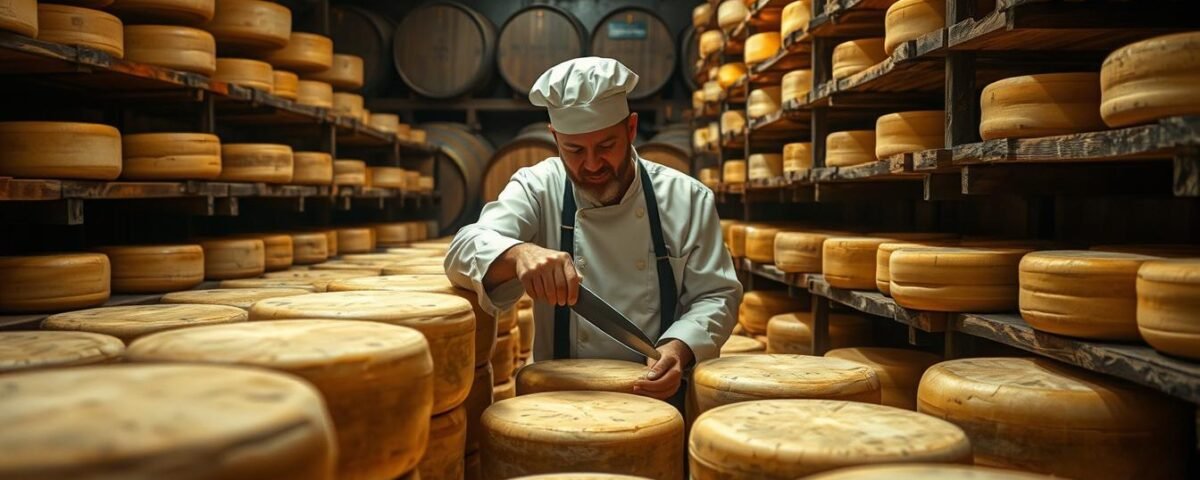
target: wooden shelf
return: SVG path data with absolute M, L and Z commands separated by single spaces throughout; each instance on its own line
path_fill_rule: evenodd
M 888 59 L 868 69 L 846 78 L 830 80 L 814 87 L 807 97 L 807 104 L 818 106 L 860 105 L 864 102 L 848 102 L 850 96 L 857 95 L 867 98 L 871 104 L 887 103 L 905 105 L 936 105 L 941 102 L 940 93 L 944 87 L 945 80 L 944 49 L 947 30 L 943 29 L 925 35 L 916 40 L 906 42 L 898 47 Z M 912 95 L 916 91 L 927 95 Z M 890 98 L 882 93 L 894 94 Z
M 842 37 L 849 38 L 882 37 L 884 33 L 884 13 L 894 0 L 831 0 L 824 3 L 825 10 L 812 18 L 807 30 L 810 35 L 821 37 Z M 823 0 L 814 0 L 814 14 L 816 3 Z
M 0 331 L 9 330 L 34 330 L 39 328 L 42 321 L 53 314 L 40 313 L 34 314 L 0 315 Z M 104 307 L 158 304 L 163 294 L 134 295 L 124 294 L 116 294 L 111 296 L 109 300 L 101 306 Z M 194 290 L 218 288 L 219 282 L 214 281 L 206 281 L 195 287 Z
M 947 330 L 950 314 L 941 312 L 926 312 L 908 309 L 898 305 L 891 298 L 874 291 L 864 291 L 848 290 L 831 287 L 822 275 L 808 275 L 810 293 L 850 307 L 861 312 L 890 319 L 925 332 L 943 332 Z
M 954 25 L 949 29 L 948 46 L 951 50 L 980 51 L 1090 51 L 1107 52 L 1142 39 L 1182 31 L 1195 30 L 1200 24 L 1200 6 L 1192 2 L 1047 2 L 1043 0 L 1000 0 L 995 11 L 978 20 L 968 19 Z

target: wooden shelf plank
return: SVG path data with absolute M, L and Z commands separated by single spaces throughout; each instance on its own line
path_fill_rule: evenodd
M 893 1 L 889 0 L 827 0 L 824 5 L 824 11 L 812 18 L 807 30 L 810 35 L 825 37 L 845 37 L 849 38 L 882 37 L 884 33 L 884 13 Z M 814 0 L 814 3 L 822 0 Z
M 1184 116 L 1163 119 L 1153 124 L 1110 130 L 1049 137 L 1014 139 L 996 139 L 953 147 L 953 165 L 960 165 L 1004 163 L 1038 163 L 1122 161 L 1142 159 L 1171 159 L 1175 150 L 1200 144 L 1200 116 Z
M 949 34 L 949 47 L 953 50 L 988 51 L 1100 51 L 1107 52 L 1142 39 L 1196 28 L 1200 7 L 1193 2 L 1056 2 L 1012 0 L 999 3 L 997 10 L 979 19 L 968 19 L 951 26 Z
M 892 319 L 902 324 L 927 332 L 946 332 L 950 315 L 942 312 L 925 312 L 907 309 L 896 304 L 892 299 L 877 292 L 848 290 L 831 287 L 822 275 L 809 274 L 808 279 L 810 292 L 814 294 L 834 301 L 850 307 L 861 312 Z
M 54 314 L 40 313 L 38 314 L 4 315 L 0 315 L 0 330 L 37 330 L 44 319 Z M 114 294 L 101 307 L 159 304 L 162 294 L 143 294 L 139 295 L 121 294 Z M 195 287 L 194 290 L 218 288 L 219 282 L 214 281 L 206 281 Z

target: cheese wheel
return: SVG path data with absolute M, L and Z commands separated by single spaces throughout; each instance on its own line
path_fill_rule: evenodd
M 779 111 L 781 107 L 781 89 L 777 86 L 755 89 L 750 92 L 748 99 L 748 116 L 751 118 L 763 117 Z
M 693 27 L 699 30 L 705 28 L 713 19 L 714 12 L 712 4 L 705 2 L 693 8 L 692 17 Z
M 532 308 L 516 308 L 518 327 L 521 333 L 519 347 L 520 357 L 523 359 L 530 357 L 534 343 L 535 335 L 535 318 Z
M 33 121 L 29 122 L 0 122 L 0 176 L 9 176 L 23 178 L 50 178 L 96 180 L 114 180 L 121 174 L 121 138 L 117 129 L 107 125 L 87 123 Z
M 307 383 L 288 375 L 255 369 L 201 365 L 108 365 L 6 375 L 0 382 L 7 393 L 0 403 L 0 422 L 23 427 L 0 429 L 0 444 L 5 446 L 6 458 L 0 466 L 0 476 L 7 478 L 113 478 L 132 479 L 177 478 L 252 478 L 266 480 L 324 480 L 333 478 L 336 455 L 333 428 L 319 393 Z
M 123 159 L 122 178 L 130 180 L 204 180 L 217 178 L 221 170 L 221 154 L 219 138 L 215 135 L 198 133 L 145 133 L 124 135 L 121 139 Z
M 434 180 L 432 176 L 421 175 L 418 179 L 416 188 L 415 190 L 419 192 L 431 192 L 434 187 Z M 418 143 L 424 143 L 423 139 L 422 141 Z
M 748 66 L 752 66 L 762 62 L 770 58 L 780 50 L 781 46 L 781 38 L 779 32 L 772 32 L 768 31 L 751 35 L 746 39 L 744 47 L 744 61 Z
M 242 282 L 250 282 L 254 280 L 282 282 L 294 282 L 298 281 L 305 282 L 320 292 L 325 292 L 329 284 L 337 280 L 369 276 L 378 276 L 378 273 L 364 270 L 289 270 L 285 271 L 265 273 L 262 279 L 252 279 L 242 280 Z M 226 285 L 229 280 L 221 282 L 222 288 L 235 288 Z M 243 283 L 241 288 L 248 288 L 250 284 Z M 267 286 L 265 285 L 253 285 L 257 286 Z
M 929 367 L 941 361 L 941 356 L 917 350 L 892 348 L 866 347 L 836 348 L 825 353 L 826 357 L 848 360 L 869 366 L 874 370 L 881 386 L 881 404 L 916 411 L 917 389 L 922 376 Z
M 767 326 L 767 353 L 812 355 L 813 327 L 813 315 L 808 312 L 793 312 L 770 317 Z M 850 314 L 830 313 L 828 318 L 829 348 L 841 348 L 871 343 L 871 322 L 859 315 Z
M 326 108 L 334 108 L 334 96 L 331 84 L 323 82 L 308 80 L 299 80 L 297 83 L 297 96 L 295 102 L 298 104 Z
M 492 368 L 489 362 L 477 367 L 474 372 L 472 385 L 467 397 L 464 401 L 463 406 L 466 415 L 467 423 L 466 444 L 465 449 L 468 454 L 478 452 L 480 448 L 480 439 L 482 435 L 481 415 L 493 402 L 493 395 Z
M 730 478 L 791 479 L 848 466 L 905 462 L 971 463 L 971 443 L 961 429 L 946 421 L 893 407 L 835 400 L 777 399 L 733 404 L 712 410 L 699 417 L 693 424 L 689 444 L 689 456 L 692 479 L 699 480 Z
M 333 161 L 330 154 L 323 152 L 293 152 L 293 176 L 290 183 L 300 185 L 331 185 L 333 178 Z
M 881 160 L 896 154 L 918 152 L 923 150 L 943 148 L 945 144 L 944 135 L 945 113 L 941 110 L 931 110 L 929 111 L 914 111 L 893 113 L 879 117 L 876 123 L 875 157 Z
M 124 54 L 123 24 L 117 17 L 99 10 L 63 5 L 40 3 L 37 7 L 37 36 L 39 40 L 94 49 L 109 54 L 116 58 L 122 58 Z
M 812 15 L 812 0 L 797 0 L 789 3 L 783 8 L 781 18 L 781 37 L 786 38 L 790 36 L 793 32 L 802 32 L 806 31 Z
M 231 306 L 247 310 L 258 301 L 270 298 L 304 295 L 312 292 L 311 289 L 297 288 L 238 288 L 231 289 L 191 290 L 168 293 L 161 298 L 161 303 L 174 304 L 203 304 Z
M 323 233 L 311 232 L 297 232 L 291 234 L 293 246 L 293 263 L 297 265 L 307 265 L 315 263 L 323 262 L 329 257 L 327 238 Z
M 48 369 L 118 362 L 124 352 L 125 348 L 123 341 L 111 336 L 85 332 L 36 331 L 0 331 L 0 375 L 23 371 Z
M 495 385 L 493 388 L 493 394 L 494 402 L 499 402 L 503 400 L 514 398 L 516 396 L 515 391 L 515 380 L 509 380 L 509 381 L 499 385 Z M 481 451 L 482 449 L 482 441 L 481 443 Z
M 700 34 L 698 51 L 701 58 L 704 58 L 721 51 L 724 47 L 725 36 L 723 32 L 719 30 L 709 30 Z
M 254 277 L 264 274 L 265 269 L 265 245 L 261 239 L 253 238 L 224 238 L 203 240 L 199 242 L 204 250 L 204 264 L 205 278 L 209 280 L 219 280 Z
M 746 232 L 749 225 L 742 223 L 736 223 L 730 226 L 728 237 L 726 238 L 726 242 L 732 257 L 745 257 L 746 249 Z
M 329 252 L 329 256 L 333 257 L 338 255 L 338 246 L 337 242 L 338 238 L 337 231 L 335 230 L 318 230 L 326 235 L 327 239 L 327 247 Z
M 403 265 L 393 264 L 382 269 L 381 274 L 386 275 L 414 275 L 437 276 L 445 276 L 445 268 L 441 265 L 419 265 Z
M 634 393 L 633 386 L 636 381 L 645 378 L 649 368 L 642 364 L 620 360 L 598 359 L 558 359 L 538 361 L 521 369 L 516 378 L 517 395 L 526 395 L 545 392 L 572 391 L 598 391 Z
M 435 416 L 430 421 L 428 440 L 428 447 L 418 466 L 419 480 L 462 480 L 465 474 L 464 470 L 465 466 L 464 462 L 467 427 L 467 416 L 464 408 L 460 407 L 452 411 Z
M 704 93 L 705 102 L 716 103 L 722 100 L 723 94 L 723 90 L 719 81 L 715 80 L 705 82 L 702 86 L 702 89 Z
M 1136 254 L 1169 258 L 1194 257 L 1200 257 L 1200 245 L 1164 244 L 1129 244 L 1125 245 L 1102 245 L 1090 247 L 1090 250 Z
M 845 78 L 866 70 L 887 59 L 888 55 L 884 48 L 884 38 L 867 38 L 844 42 L 835 47 L 832 54 L 832 78 L 837 79 Z
M 525 476 L 520 477 L 514 480 L 648 480 L 644 477 L 639 477 L 626 475 L 612 474 L 584 473 L 556 473 L 554 474 L 549 474 Z
M 746 64 L 738 62 L 722 64 L 718 71 L 717 82 L 721 90 L 725 91 L 730 88 L 742 78 L 747 75 L 748 70 Z M 720 98 L 714 98 L 709 101 L 716 101 Z
M 328 83 L 336 88 L 346 90 L 355 90 L 361 88 L 364 82 L 364 63 L 362 57 L 354 55 L 334 53 L 332 57 L 332 65 L 326 69 L 304 75 L 307 79 L 316 80 Z
M 228 83 L 269 93 L 273 93 L 274 79 L 273 69 L 269 63 L 255 60 L 236 58 L 216 58 L 216 71 L 212 76 L 212 80 Z
M 395 167 L 368 167 L 372 180 L 372 186 L 380 188 L 387 188 L 402 189 L 405 185 L 406 172 L 403 168 Z
M 334 161 L 333 168 L 333 181 L 335 185 L 340 185 L 361 186 L 365 184 L 366 178 L 366 163 L 361 160 L 339 159 Z
M 745 227 L 745 256 L 754 262 L 769 263 L 774 262 L 774 242 L 777 235 L 781 232 L 780 228 L 771 225 L 753 224 Z
M 352 271 L 368 273 L 372 276 L 377 276 L 382 273 L 383 267 L 374 265 L 366 265 L 346 262 L 339 260 L 332 260 L 313 265 L 309 268 L 313 271 L 338 270 L 341 271 Z
M 38 6 L 36 0 L 13 0 L 8 3 L 8 8 L 0 12 L 0 30 L 14 32 L 29 37 L 38 37 Z
M 1116 50 L 1105 59 L 1100 72 L 1101 97 L 1100 114 L 1109 127 L 1122 127 L 1151 122 L 1161 118 L 1200 113 L 1200 97 L 1192 88 L 1200 78 L 1200 61 L 1192 55 L 1200 44 L 1200 33 L 1189 32 L 1161 36 L 1133 43 Z
M 740 159 L 734 160 L 726 160 L 723 165 L 722 182 L 729 184 L 740 184 L 745 183 L 747 175 L 747 165 L 745 161 Z
M 880 292 L 886 295 L 890 295 L 890 260 L 893 253 L 898 250 L 908 248 L 922 248 L 942 245 L 932 242 L 919 243 L 905 242 L 895 242 L 889 241 L 878 246 L 876 253 L 875 285 Z
M 728 32 L 744 21 L 749 17 L 749 11 L 743 2 L 736 0 L 725 0 L 718 5 L 717 16 L 718 24 L 721 29 Z
M 461 404 L 469 392 L 474 368 L 474 342 L 475 320 L 468 302 L 455 296 L 406 291 L 404 295 L 380 291 L 343 291 L 264 300 L 254 304 L 249 312 L 253 320 L 305 318 L 376 321 L 415 328 L 423 333 L 428 341 L 434 367 L 434 414 L 444 413 Z
M 299 78 L 296 73 L 280 70 L 273 70 L 273 86 L 272 93 L 280 97 L 294 101 L 298 98 Z
M 757 153 L 749 155 L 748 166 L 748 178 L 751 180 L 764 180 L 783 176 L 782 159 L 782 155 L 775 153 Z
M 828 232 L 781 232 L 775 236 L 774 251 L 774 261 L 777 268 L 788 273 L 820 273 L 822 269 L 823 259 L 822 251 L 825 240 L 838 234 Z
M 497 317 L 497 325 L 498 331 L 502 334 L 515 328 L 517 328 L 518 317 L 517 308 L 511 308 L 499 313 Z
M 286 269 L 292 265 L 293 261 L 293 244 L 291 235 L 287 234 L 252 234 L 245 237 L 261 239 L 264 243 L 264 267 L 265 271 L 274 271 Z
M 812 144 L 809 142 L 797 142 L 784 145 L 782 156 L 782 168 L 784 173 L 799 172 L 813 168 L 812 149 Z
M 921 379 L 918 394 L 918 411 L 947 420 L 961 427 L 971 439 L 976 465 L 1044 473 L 1070 478 L 1184 478 L 1191 449 L 1185 439 L 1193 419 L 1194 408 L 1158 393 L 1048 360 L 1035 358 L 973 358 L 943 362 L 929 368 Z
M 237 182 L 261 182 L 286 184 L 292 180 L 293 172 L 293 155 L 292 150 L 288 145 L 274 144 L 244 143 L 236 143 L 221 145 L 222 167 L 218 180 Z
M 369 125 L 378 129 L 390 132 L 397 133 L 400 124 L 398 115 L 382 113 L 372 113 L 369 118 Z
M 704 361 L 697 365 L 693 373 L 692 388 L 698 412 L 702 413 L 724 405 L 759 400 L 789 398 L 828 399 L 872 403 L 880 403 L 880 387 L 878 379 L 870 367 L 842 359 L 797 355 L 764 354 L 726 357 Z
M 699 170 L 697 177 L 700 182 L 710 189 L 716 189 L 720 182 L 720 170 L 714 167 L 706 167 Z
M 336 230 L 339 253 L 364 253 L 372 251 L 375 247 L 373 231 L 369 228 L 340 228 Z
M 433 367 L 427 343 L 420 333 L 412 329 L 376 323 L 323 320 L 287 320 L 243 323 L 170 331 L 144 337 L 130 345 L 126 357 L 131 362 L 172 362 L 244 365 L 280 371 L 301 377 L 319 390 L 327 403 L 337 436 L 339 478 L 392 478 L 412 469 L 421 457 L 426 445 L 433 394 Z
M 890 260 L 890 293 L 899 305 L 912 309 L 948 312 L 999 312 L 1016 310 L 1018 306 L 1018 270 L 1020 259 L 1029 250 L 1019 249 L 983 249 L 931 247 L 925 248 L 902 249 L 893 253 Z
M 111 292 L 116 293 L 140 294 L 149 293 L 159 293 L 190 289 L 204 281 L 204 252 L 200 245 L 149 245 L 147 246 L 119 246 L 101 247 L 96 250 L 108 257 L 111 268 Z
M 109 298 L 111 269 L 109 260 L 105 255 L 96 253 L 69 253 L 20 256 L 0 256 L 0 285 L 6 285 L 12 288 L 0 288 L 0 312 L 17 313 L 52 312 L 91 307 L 104 304 Z
M 983 139 L 1044 137 L 1100 130 L 1107 128 L 1100 116 L 1100 93 L 1099 74 L 1092 72 L 1078 73 L 1062 73 L 1031 75 L 1007 78 L 987 85 L 982 92 L 980 134 Z
M 280 49 L 288 46 L 292 28 L 292 15 L 288 8 L 272 2 L 253 0 L 216 0 L 216 8 L 212 19 L 203 27 L 211 32 L 219 44 L 248 49 Z
M 398 223 L 386 223 L 373 225 L 378 246 L 383 247 L 389 247 L 406 246 L 412 241 L 409 237 L 410 229 L 407 223 L 400 222 Z
M 811 69 L 802 69 L 789 72 L 782 77 L 781 84 L 781 101 L 786 102 L 791 101 L 802 102 L 806 102 L 806 97 L 811 90 L 813 85 L 813 78 Z
M 876 161 L 876 132 L 872 130 L 856 130 L 852 131 L 842 131 L 829 134 L 826 139 L 825 167 L 844 167 L 870 163 Z
M 884 48 L 887 55 L 891 55 L 899 46 L 906 42 L 915 40 L 928 33 L 937 31 L 946 27 L 945 12 L 945 2 L 941 0 L 898 0 L 887 9 L 884 20 L 885 26 L 885 35 Z
M 809 480 L 999 480 L 1051 480 L 1055 477 L 1015 471 L 974 466 L 927 464 L 894 464 L 888 465 L 853 467 L 845 468 L 805 478 Z
M 759 354 L 766 353 L 767 346 L 763 343 L 753 338 L 737 335 L 731 335 L 723 345 L 720 350 L 720 357 L 753 354 Z
M 215 10 L 215 0 L 115 0 L 107 9 L 129 23 L 199 25 L 207 22 L 213 18 Z
M 1138 329 L 1143 339 L 1158 351 L 1193 359 L 1200 359 L 1200 328 L 1195 320 L 1200 307 L 1200 260 L 1184 260 L 1160 261 L 1147 262 L 1139 268 L 1136 283 L 1137 305 L 1136 317 Z
M 507 382 L 513 378 L 515 363 L 513 343 L 516 340 L 503 329 L 496 340 L 496 346 L 490 361 L 493 371 L 493 385 L 498 385 Z
M 183 328 L 240 322 L 245 322 L 248 318 L 246 312 L 238 308 L 220 305 L 179 305 L 161 304 L 159 305 L 143 305 L 104 307 L 73 311 L 49 316 L 41 324 L 41 329 L 50 330 L 81 331 L 97 333 L 113 336 L 127 342 L 152 333 Z
M 697 112 L 701 112 L 704 108 L 704 93 L 702 89 L 698 89 L 692 92 L 692 108 Z
M 282 48 L 269 51 L 262 58 L 274 67 L 301 73 L 314 73 L 329 70 L 333 65 L 333 41 L 328 37 L 312 33 L 291 31 L 286 45 Z
M 1037 330 L 1082 338 L 1131 341 L 1138 340 L 1136 282 L 1138 269 L 1144 262 L 1156 258 L 1142 255 L 1089 251 L 1040 251 L 1030 253 L 1021 260 L 1019 266 L 1019 307 L 1022 318 Z
M 216 44 L 211 34 L 205 31 L 189 27 L 156 25 L 130 25 L 124 27 L 125 59 L 137 62 L 211 76 L 216 70 Z
M 334 115 L 355 118 L 361 117 L 363 109 L 363 96 L 355 94 L 339 92 L 333 94 L 333 107 L 332 112 Z
M 828 239 L 823 243 L 822 264 L 822 272 L 827 282 L 832 286 L 838 288 L 857 290 L 870 290 L 875 288 L 876 274 L 875 270 L 877 250 L 880 245 L 890 240 L 886 238 L 866 237 L 833 237 Z
M 641 396 L 610 392 L 547 392 L 520 396 L 494 404 L 483 415 L 484 434 L 482 455 L 483 469 L 491 478 L 509 478 L 533 474 L 578 471 L 617 473 L 664 479 L 683 479 L 684 423 L 679 413 L 667 403 Z

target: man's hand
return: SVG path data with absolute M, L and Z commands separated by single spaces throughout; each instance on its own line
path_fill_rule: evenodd
M 500 257 L 504 262 L 511 264 L 516 278 L 520 280 L 529 296 L 552 305 L 565 306 L 574 305 L 578 297 L 578 290 L 583 278 L 577 273 L 570 256 L 565 252 L 547 249 L 530 243 L 524 243 L 513 246 Z
M 634 393 L 662 400 L 666 400 L 676 393 L 681 383 L 684 368 L 690 365 L 694 359 L 694 354 L 686 344 L 677 339 L 673 339 L 657 348 L 661 355 L 659 360 L 647 358 L 647 364 L 650 368 L 645 378 L 634 382 Z

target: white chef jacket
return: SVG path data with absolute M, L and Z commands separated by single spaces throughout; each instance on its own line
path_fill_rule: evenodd
M 696 180 L 670 168 L 651 162 L 635 162 L 636 168 L 646 167 L 656 193 L 661 223 L 679 295 L 677 319 L 656 343 L 678 338 L 690 347 L 697 362 L 716 357 L 735 325 L 743 290 L 724 244 L 712 192 Z M 555 250 L 560 249 L 561 215 L 564 186 L 568 179 L 560 157 L 552 157 L 516 172 L 497 200 L 484 205 L 479 221 L 460 230 L 450 246 L 445 265 L 448 277 L 456 285 L 474 290 L 485 310 L 495 312 L 511 308 L 524 292 L 522 283 L 515 279 L 488 291 L 481 284 L 493 261 L 514 245 L 527 242 Z M 642 184 L 636 176 L 618 205 L 600 206 L 574 187 L 577 211 L 574 239 L 574 262 L 586 285 L 655 340 L 660 333 L 658 278 Z M 602 358 L 641 361 L 641 357 L 571 311 L 571 358 Z M 554 305 L 534 302 L 535 336 L 534 361 L 553 358 Z

